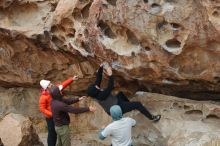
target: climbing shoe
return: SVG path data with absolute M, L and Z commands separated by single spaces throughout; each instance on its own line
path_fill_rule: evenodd
M 160 120 L 161 116 L 162 115 L 153 115 L 155 116 L 151 116 L 153 117 L 152 121 L 156 122 Z

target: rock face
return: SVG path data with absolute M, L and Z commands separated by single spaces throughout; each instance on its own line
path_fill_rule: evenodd
M 6 116 L 5 115 L 4 119 L 0 121 L 0 136 L 5 146 L 43 146 L 43 143 L 39 141 L 39 138 L 34 129 L 31 121 L 23 116 L 18 114 L 10 114 Z
M 28 0 L 24 1 L 14 0 L 2 0 L 0 3 L 0 37 L 1 71 L 0 82 L 2 86 L 6 87 L 38 85 L 39 80 L 43 78 L 50 79 L 54 81 L 61 80 L 73 74 L 78 74 L 85 79 L 80 82 L 82 86 L 76 91 L 84 91 L 99 63 L 107 60 L 112 65 L 119 82 L 119 87 L 130 82 L 128 89 L 134 93 L 138 88 L 147 91 L 180 96 L 184 96 L 184 92 L 188 92 L 189 98 L 198 99 L 206 99 L 211 96 L 214 99 L 220 99 L 218 94 L 219 90 L 219 52 L 220 48 L 219 31 L 219 11 L 218 6 L 219 2 L 206 0 L 190 1 L 184 0 L 180 1 L 174 0 L 76 0 Z
M 76 82 L 66 89 L 66 94 L 74 95 L 84 94 L 87 87 L 94 79 L 94 74 L 100 63 L 107 60 L 112 66 L 116 82 L 116 88 L 131 94 L 140 91 L 154 92 L 199 100 L 220 100 L 220 64 L 219 60 L 220 48 L 220 3 L 216 0 L 143 0 L 0 0 L 0 118 L 11 112 L 19 113 L 34 118 L 41 117 L 38 109 L 39 83 L 40 79 L 49 79 L 56 84 L 74 75 L 79 75 L 80 80 Z M 146 105 L 152 111 L 161 113 L 163 117 L 159 123 L 151 123 L 135 112 L 130 115 L 140 123 L 134 130 L 134 142 L 138 145 L 193 145 L 219 143 L 219 133 L 218 129 L 219 115 L 213 108 L 219 109 L 218 103 L 192 101 L 164 96 L 150 98 L 151 94 L 145 94 L 135 98 Z M 108 145 L 110 141 L 104 142 L 93 139 L 100 120 L 106 125 L 110 120 L 102 110 L 100 114 L 73 116 L 76 121 L 72 127 L 79 141 L 78 146 L 83 141 L 90 145 Z M 4 138 L 0 135 L 5 146 Z M 82 140 L 83 136 L 88 137 Z M 91 133 L 86 135 L 86 131 Z M 142 132 L 144 128 L 148 129 Z
M 0 102 L 1 100 L 0 107 L 0 118 L 3 118 L 6 114 L 11 113 L 16 113 L 31 117 L 39 117 L 38 102 L 39 90 L 31 89 L 32 88 L 27 89 L 21 88 L 11 88 L 7 90 L 4 88 L 0 88 Z
M 146 136 L 151 146 L 163 138 L 163 142 L 156 145 L 181 146 L 201 146 L 205 144 L 212 146 L 212 142 L 214 144 L 215 141 L 219 140 L 219 131 L 220 111 L 220 107 L 218 103 L 206 102 L 201 102 L 189 100 L 175 98 L 175 97 L 159 95 L 160 94 L 142 93 L 140 91 L 134 99 L 140 101 L 145 104 L 148 109 L 154 113 L 160 113 L 162 116 L 161 120 L 157 123 L 146 124 L 140 121 L 144 118 L 139 114 L 134 114 L 133 117 L 138 120 L 138 124 L 145 127 L 147 131 L 139 129 L 137 130 L 135 134 L 138 135 L 140 131 L 143 131 L 143 137 Z M 140 142 L 139 138 L 137 141 Z

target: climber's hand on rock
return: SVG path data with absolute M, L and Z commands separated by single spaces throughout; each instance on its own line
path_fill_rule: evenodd
M 106 69 L 107 73 L 108 76 L 112 76 L 112 68 L 110 66 Z

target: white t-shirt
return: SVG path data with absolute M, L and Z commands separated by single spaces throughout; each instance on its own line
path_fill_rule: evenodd
M 128 117 L 124 118 L 123 118 L 117 121 L 115 121 L 110 124 L 103 130 L 101 134 L 105 137 L 110 136 L 111 136 L 112 140 L 112 146 L 128 146 L 132 144 L 131 133 L 132 125 L 133 127 L 136 123 L 137 122 L 133 119 Z

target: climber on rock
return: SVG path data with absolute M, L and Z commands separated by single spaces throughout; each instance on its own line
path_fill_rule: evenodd
M 153 121 L 159 121 L 161 117 L 161 115 L 152 115 L 140 102 L 134 101 L 129 101 L 127 97 L 122 93 L 124 92 L 120 92 L 115 96 L 114 96 L 111 94 L 113 90 L 114 86 L 114 79 L 112 73 L 112 68 L 107 64 L 109 63 L 104 63 L 102 64 L 101 64 L 96 75 L 96 82 L 88 86 L 87 92 L 88 96 L 90 96 L 98 101 L 98 103 L 102 106 L 106 113 L 108 113 L 110 116 L 110 107 L 114 105 L 118 105 L 121 107 L 123 114 L 129 112 L 133 110 L 138 110 L 149 119 Z M 104 67 L 106 71 L 109 78 L 108 84 L 107 88 L 102 89 L 100 87 L 102 79 L 103 69 Z
M 53 121 L 51 109 L 50 102 L 51 104 L 51 99 L 52 99 L 49 93 L 49 89 L 51 89 L 51 87 L 56 86 L 52 84 L 51 81 L 47 80 L 41 80 L 40 83 L 42 90 L 41 95 L 39 99 L 39 108 L 42 113 L 43 113 L 46 120 L 48 132 L 47 142 L 48 146 L 54 146 L 56 145 L 57 135 L 55 131 L 54 123 Z M 75 80 L 79 79 L 78 78 L 77 76 L 74 76 L 63 82 L 59 85 L 58 86 L 59 90 L 62 91 L 64 89 Z
M 50 95 L 52 96 L 51 107 L 53 116 L 53 120 L 55 125 L 55 129 L 57 134 L 57 145 L 55 146 L 71 146 L 71 140 L 69 124 L 70 124 L 70 117 L 68 113 L 72 113 L 77 114 L 87 112 L 95 112 L 96 108 L 92 106 L 86 107 L 72 107 L 71 104 L 73 104 L 82 100 L 86 97 L 84 96 L 77 98 L 63 98 L 63 95 L 59 88 L 56 86 L 55 86 L 50 89 Z
M 112 139 L 111 140 L 112 146 L 132 146 L 132 138 L 131 140 L 132 132 L 132 127 L 135 126 L 136 122 L 134 119 L 127 117 L 123 118 L 122 110 L 121 110 L 120 106 L 116 105 L 115 105 L 110 108 L 110 112 L 113 122 L 111 123 L 106 127 L 103 126 L 101 130 L 99 132 L 99 139 L 104 140 L 106 137 L 111 136 Z

